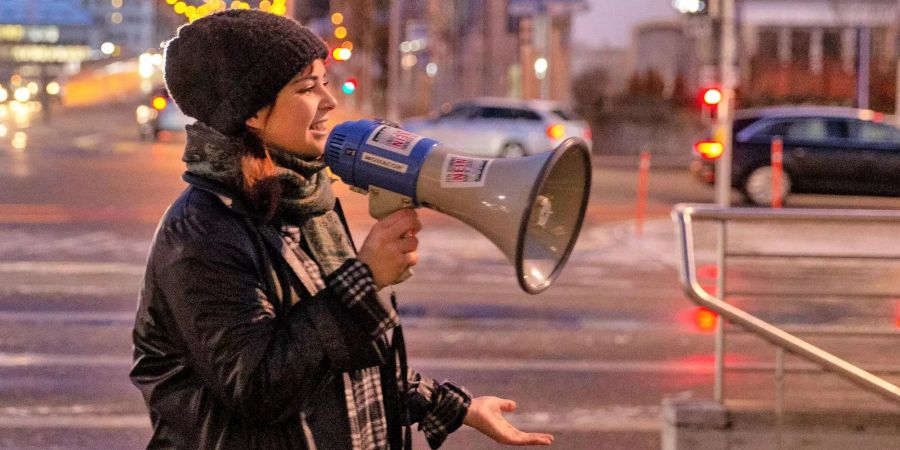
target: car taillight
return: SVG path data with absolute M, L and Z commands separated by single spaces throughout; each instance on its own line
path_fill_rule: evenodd
M 724 150 L 724 146 L 719 142 L 711 140 L 698 141 L 694 146 L 694 150 L 704 159 L 709 160 L 714 160 L 719 158 L 722 154 Z
M 590 128 L 589 127 L 585 127 L 583 133 L 583 138 L 588 141 L 592 140 L 592 132 Z
M 708 308 L 700 307 L 695 310 L 694 315 L 694 324 L 699 331 L 711 331 L 716 327 L 718 319 L 718 314 Z
M 560 139 L 565 136 L 565 129 L 564 125 L 560 124 L 553 124 L 547 127 L 546 132 L 547 136 L 551 138 L 556 140 Z
M 165 97 L 161 96 L 154 96 L 151 102 L 152 107 L 157 110 L 164 110 L 167 104 L 167 100 Z

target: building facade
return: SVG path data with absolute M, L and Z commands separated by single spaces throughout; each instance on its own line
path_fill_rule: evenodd
M 652 70 L 662 79 L 664 85 L 663 96 L 669 98 L 673 95 L 676 85 L 680 82 L 686 83 L 685 88 L 692 91 L 696 90 L 699 86 L 699 68 L 696 50 L 696 42 L 678 21 L 661 21 L 642 23 L 634 28 L 632 40 L 633 62 L 633 74 L 637 76 L 645 75 Z
M 862 102 L 879 110 L 893 109 L 897 87 L 898 29 L 900 25 L 900 1 L 890 0 L 741 0 L 739 4 L 741 55 L 739 63 L 741 77 L 740 84 L 743 95 L 750 100 L 764 103 L 787 99 L 849 104 Z M 868 99 L 861 99 L 857 87 L 860 71 L 868 74 L 868 91 L 861 94 Z

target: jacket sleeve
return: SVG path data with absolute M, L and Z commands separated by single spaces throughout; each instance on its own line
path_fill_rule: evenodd
M 266 295 L 247 234 L 237 222 L 221 221 L 198 230 L 184 223 L 161 230 L 157 239 L 165 239 L 170 255 L 163 264 L 157 266 L 156 275 L 189 352 L 189 361 L 215 395 L 230 409 L 249 420 L 267 423 L 288 418 L 297 413 L 326 380 L 330 371 L 355 369 L 384 363 L 383 348 L 373 333 L 360 325 L 343 302 L 335 301 L 335 288 L 329 287 L 310 299 L 304 299 L 286 311 L 285 317 L 276 317 L 274 307 Z
M 471 394 L 463 388 L 448 380 L 439 383 L 418 373 L 412 369 L 408 369 L 409 388 L 407 401 L 410 423 L 419 423 L 418 429 L 423 432 L 430 447 L 436 450 L 445 441 L 449 434 L 458 429 L 462 424 L 471 403 Z

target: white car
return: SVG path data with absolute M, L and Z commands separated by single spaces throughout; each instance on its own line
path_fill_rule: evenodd
M 590 126 L 557 102 L 538 100 L 525 100 L 485 97 L 450 105 L 432 118 L 422 119 L 409 119 L 403 122 L 403 129 L 438 141 L 452 148 L 469 154 L 490 157 L 515 157 L 531 155 L 552 150 L 568 137 L 578 137 L 586 141 L 590 150 L 592 144 Z
M 139 105 L 135 112 L 141 140 L 158 140 L 161 131 L 176 132 L 180 133 L 185 131 L 185 126 L 194 122 L 194 119 L 184 114 L 170 97 L 164 86 L 154 90 L 149 97 L 147 104 Z

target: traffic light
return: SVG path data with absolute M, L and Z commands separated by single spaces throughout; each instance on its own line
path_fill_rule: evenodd
M 716 87 L 706 87 L 701 92 L 701 99 L 704 105 L 708 107 L 716 107 L 721 102 L 722 98 L 722 93 L 720 89 Z
M 697 15 L 705 15 L 709 14 L 709 0 L 673 0 L 673 7 L 680 12 L 684 14 Z
M 343 82 L 341 89 L 343 93 L 349 95 L 354 93 L 358 86 L 358 82 L 356 78 L 351 77 Z
M 711 119 L 715 119 L 717 114 L 717 109 L 723 98 L 722 90 L 712 85 L 711 87 L 705 87 L 700 90 L 699 96 L 699 100 L 701 104 L 701 109 L 703 116 Z

